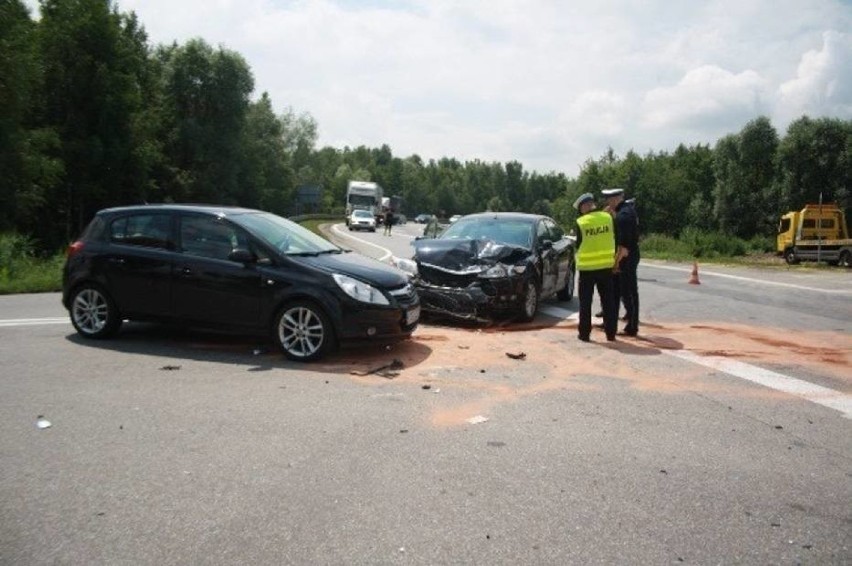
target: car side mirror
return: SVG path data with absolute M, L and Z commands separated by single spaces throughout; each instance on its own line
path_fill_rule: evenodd
M 553 247 L 553 241 L 546 239 L 541 242 L 541 247 L 542 251 L 546 251 L 552 249 Z
M 249 250 L 245 248 L 234 248 L 227 257 L 231 261 L 245 264 L 254 263 L 257 259 L 255 255 Z

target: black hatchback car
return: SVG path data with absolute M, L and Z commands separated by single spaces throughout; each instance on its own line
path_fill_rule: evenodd
M 397 260 L 397 266 L 409 273 L 420 297 L 423 310 L 430 313 L 465 319 L 485 321 L 495 316 L 512 316 L 528 322 L 535 317 L 540 300 L 555 294 L 560 301 L 569 301 L 573 298 L 575 274 L 574 240 L 565 234 L 552 218 L 540 215 L 520 213 L 481 213 L 463 216 L 436 235 L 431 224 L 426 229 L 427 236 L 414 241 L 415 252 L 413 260 Z
M 303 361 L 316 360 L 343 342 L 358 341 L 392 342 L 410 337 L 420 317 L 419 299 L 404 273 L 377 261 L 340 248 L 295 223 L 270 213 L 242 208 L 192 205 L 142 205 L 100 210 L 78 240 L 69 246 L 63 277 L 63 302 L 78 333 L 87 338 L 103 338 L 115 335 L 124 319 L 159 321 L 218 328 L 234 332 L 271 335 L 288 358 Z

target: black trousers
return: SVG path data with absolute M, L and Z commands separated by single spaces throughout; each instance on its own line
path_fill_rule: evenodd
M 620 287 L 620 295 L 625 307 L 627 320 L 624 330 L 626 333 L 633 334 L 638 332 L 639 324 L 639 301 L 637 271 L 640 258 L 640 254 L 638 248 L 631 251 L 627 258 L 623 259 L 620 264 L 620 271 L 618 276 Z
M 579 337 L 584 338 L 589 337 L 592 329 L 592 305 L 594 290 L 596 286 L 603 311 L 604 328 L 608 338 L 614 337 L 617 329 L 617 312 L 614 300 L 614 282 L 612 269 L 607 269 L 587 271 L 579 271 L 579 282 L 578 289 L 580 305 L 579 318 Z

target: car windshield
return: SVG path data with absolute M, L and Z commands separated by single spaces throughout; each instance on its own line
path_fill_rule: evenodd
M 341 253 L 341 249 L 328 241 L 303 227 L 291 221 L 269 213 L 260 212 L 234 215 L 229 217 L 233 222 L 244 228 L 252 234 L 285 255 L 315 255 L 325 253 Z
M 356 210 L 353 212 L 353 216 L 359 218 L 372 218 L 372 214 L 368 211 L 364 210 Z
M 532 245 L 533 224 L 530 220 L 492 217 L 481 217 L 477 218 L 462 218 L 448 228 L 439 238 L 444 239 L 488 239 L 499 243 L 531 249 Z

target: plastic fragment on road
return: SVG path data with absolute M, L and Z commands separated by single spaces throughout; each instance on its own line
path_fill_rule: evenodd
M 510 358 L 512 359 L 519 360 L 523 360 L 527 357 L 525 352 L 514 353 L 510 352 L 506 352 L 505 355 Z
M 41 429 L 45 429 L 49 428 L 53 425 L 52 424 L 49 420 L 45 419 L 42 415 L 38 415 L 36 424 L 37 428 Z
M 466 422 L 470 424 L 480 424 L 489 421 L 489 418 L 486 417 L 481 415 L 477 415 L 468 419 L 467 420 Z
M 354 370 L 350 371 L 350 375 L 362 376 L 366 376 L 371 374 L 375 374 L 384 377 L 388 379 L 392 379 L 398 376 L 400 372 L 398 370 L 404 369 L 404 363 L 398 359 L 393 359 L 390 363 L 384 364 L 380 366 L 365 370 Z

